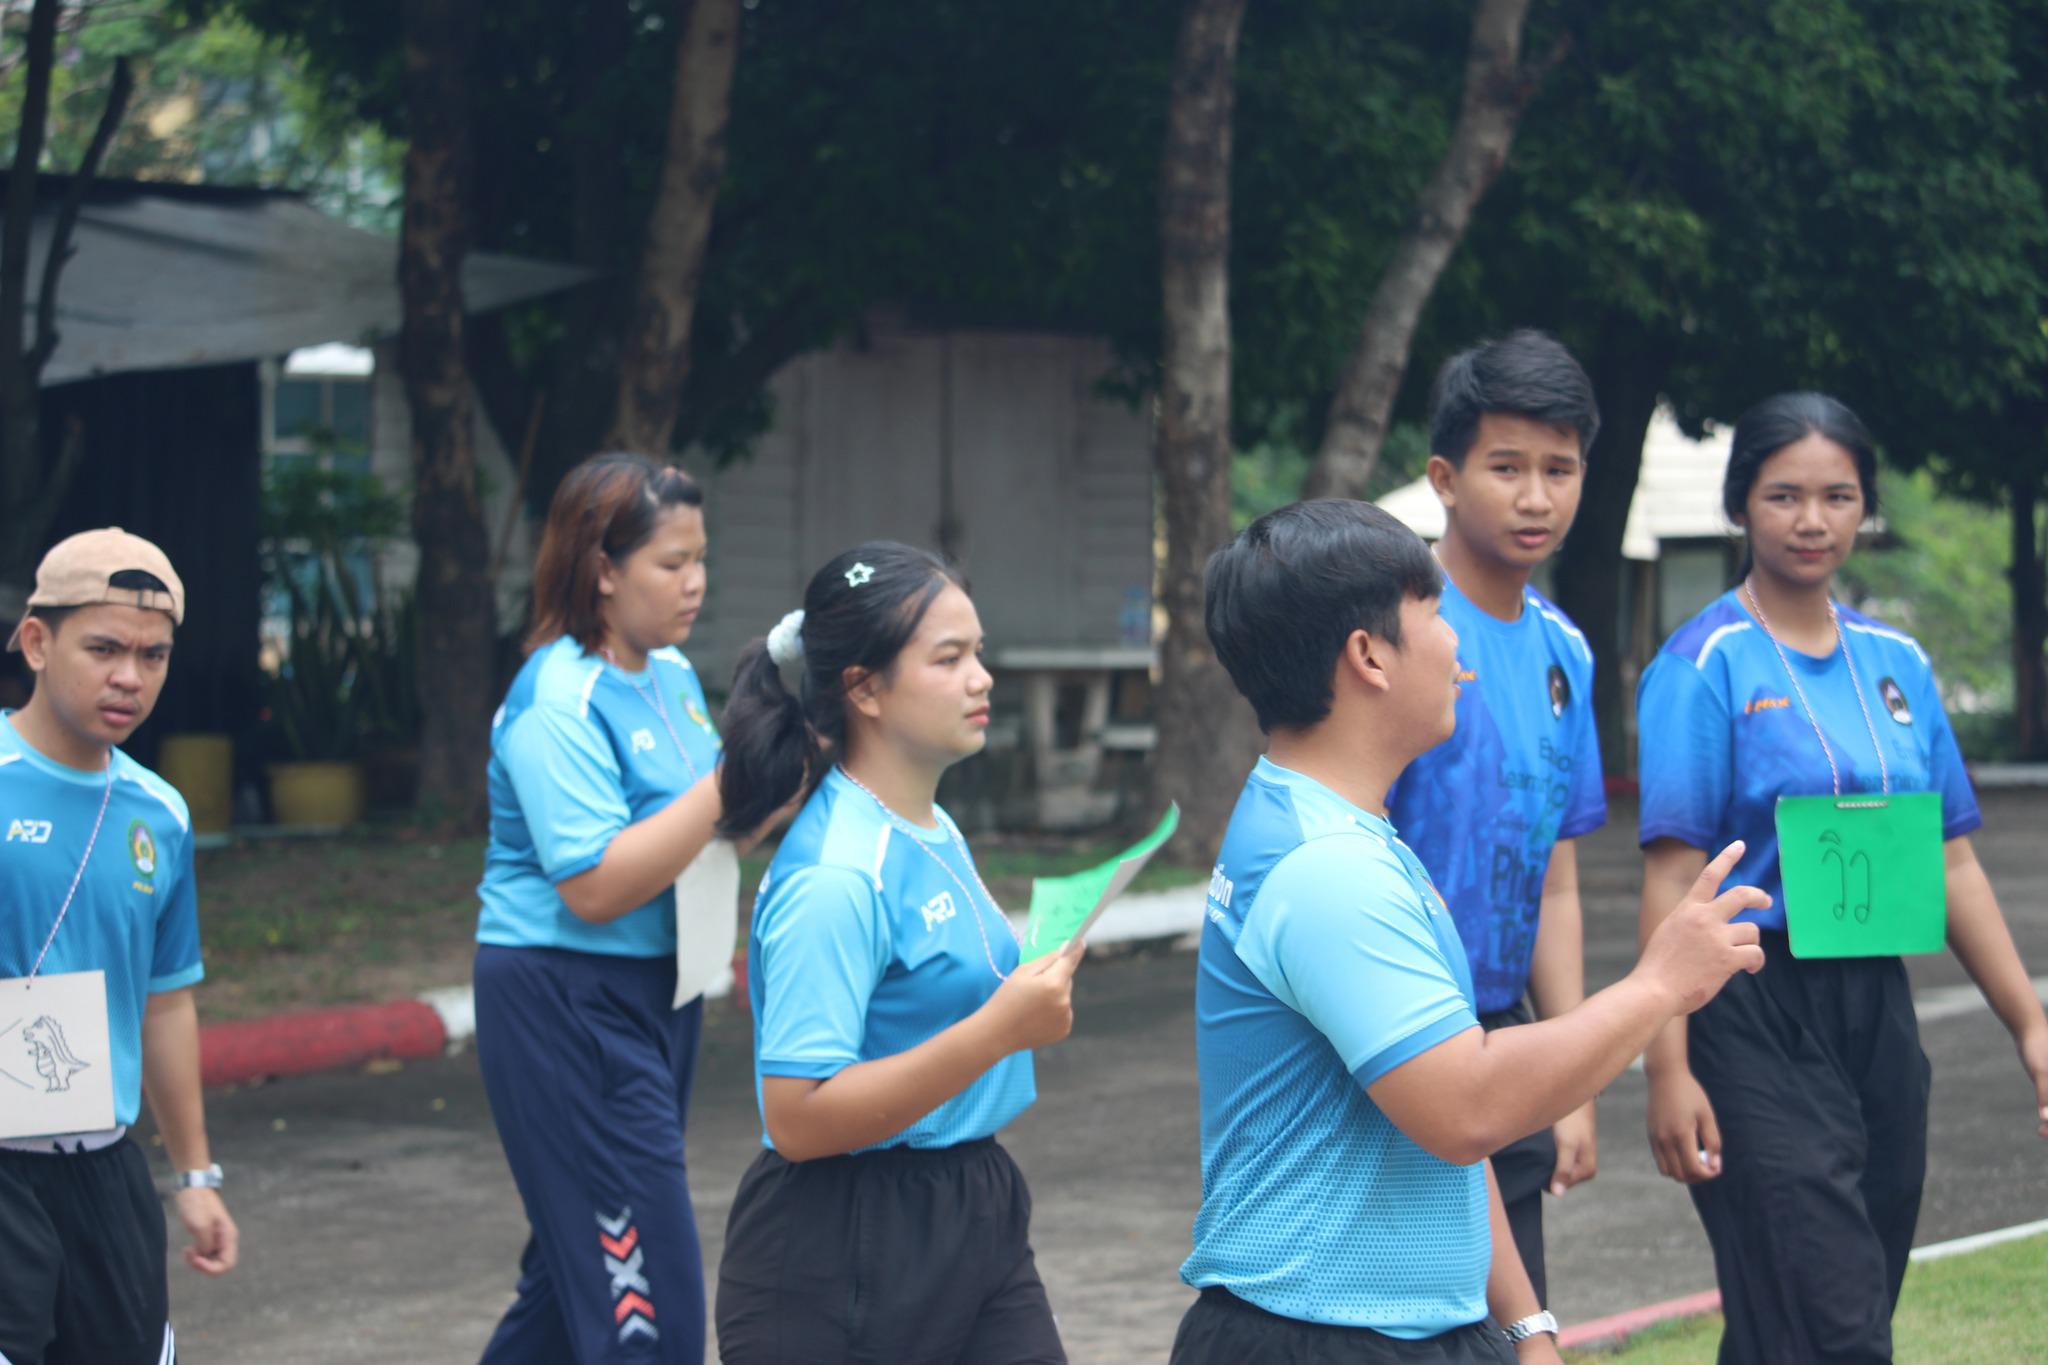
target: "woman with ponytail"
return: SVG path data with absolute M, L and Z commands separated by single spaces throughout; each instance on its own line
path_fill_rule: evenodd
M 992 681 L 981 661 L 982 627 L 960 576 L 932 554 L 891 542 L 870 542 L 836 557 L 811 579 L 802 607 L 741 658 L 725 718 L 724 829 L 748 829 L 808 786 L 810 792 L 761 884 L 748 959 L 764 1149 L 741 1182 L 729 1219 L 716 1305 L 719 1352 L 728 1365 L 856 1360 L 1033 1365 L 1066 1360 L 1028 1242 L 1030 1199 L 1020 1172 L 993 1136 L 1036 1098 L 1030 1049 L 1058 1042 L 1071 1029 L 1071 985 L 1080 945 L 1020 967 L 1017 939 L 979 878 L 961 832 L 934 798 L 944 770 L 984 747 Z
M 535 568 L 529 656 L 492 722 L 491 817 L 474 978 L 479 1061 L 502 1143 L 531 1225 L 516 1298 L 483 1354 L 484 1365 L 585 1365 L 622 1358 L 701 1365 L 706 1331 L 701 1254 L 686 1182 L 684 1119 L 698 1043 L 702 997 L 676 1008 L 676 878 L 709 844 L 723 812 L 716 772 L 720 747 L 697 675 L 677 647 L 687 639 L 704 598 L 706 534 L 699 487 L 679 470 L 633 454 L 603 454 L 572 469 L 554 496 Z M 737 828 L 750 840 L 773 809 Z

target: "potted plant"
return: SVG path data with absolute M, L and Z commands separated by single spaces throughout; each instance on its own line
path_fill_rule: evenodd
M 270 675 L 268 719 L 278 759 L 268 765 L 273 810 L 279 823 L 289 827 L 341 827 L 360 822 L 368 805 L 364 761 L 374 733 L 373 712 L 392 713 L 383 664 L 392 627 L 375 570 L 376 553 L 403 522 L 399 501 L 369 472 L 340 467 L 330 454 L 274 461 L 265 478 L 266 568 L 272 608 L 282 605 L 283 629 L 273 630 L 265 664 Z

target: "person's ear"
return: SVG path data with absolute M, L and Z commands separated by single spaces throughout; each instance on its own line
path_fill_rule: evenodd
M 1450 460 L 1440 454 L 1431 454 L 1427 463 L 1425 474 L 1430 486 L 1444 506 L 1448 508 L 1455 505 L 1459 470 Z
M 618 567 L 604 550 L 597 548 L 592 550 L 596 564 L 596 582 L 599 595 L 607 598 L 615 595 L 618 587 Z
M 32 615 L 25 618 L 20 625 L 19 647 L 25 661 L 30 670 L 39 674 L 47 667 L 50 649 L 55 633 L 44 619 Z
M 1355 629 L 1346 639 L 1337 661 L 1336 684 L 1382 693 L 1390 689 L 1391 679 L 1386 667 L 1388 653 L 1392 647 L 1384 638 L 1377 637 L 1362 629 Z
M 881 708 L 880 695 L 886 689 L 880 672 L 848 667 L 842 671 L 842 691 L 847 701 L 862 715 L 872 720 L 879 718 Z

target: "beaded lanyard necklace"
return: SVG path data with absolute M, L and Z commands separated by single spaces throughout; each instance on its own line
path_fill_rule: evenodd
M 72 903 L 92 854 L 107 811 L 114 783 L 112 753 L 107 760 L 106 778 L 98 811 L 83 854 L 48 935 L 27 977 L 30 988 L 39 972 Z
M 836 769 L 851 784 L 869 797 L 892 825 L 910 837 L 911 842 L 942 868 L 975 910 L 975 921 L 990 969 L 1000 981 L 1008 976 L 997 966 L 984 920 L 988 912 L 981 908 L 984 900 L 1014 939 L 1021 947 L 1022 940 L 982 881 L 961 835 L 949 819 L 941 816 L 940 821 L 970 872 L 982 897 L 978 901 L 950 864 L 932 849 L 916 826 L 888 806 L 880 797 L 851 774 L 841 763 Z
M 600 654 L 624 675 L 629 685 L 641 699 L 648 702 L 655 711 L 672 740 L 688 771 L 691 783 L 698 781 L 701 775 L 671 721 L 661 697 L 659 685 L 653 679 L 655 659 L 651 653 L 647 656 L 648 687 L 643 691 L 641 686 L 624 668 L 608 646 L 600 646 Z
M 1767 620 L 1749 581 L 1744 579 L 1743 591 L 1767 638 L 1771 640 L 1830 767 L 1834 795 L 1841 796 L 1841 780 L 1834 756 L 1786 653 Z M 1862 691 L 1852 655 L 1847 649 L 1834 603 L 1829 599 L 1828 612 L 1836 644 L 1847 665 L 1851 683 L 1878 759 L 1883 793 L 1890 794 L 1888 765 Z

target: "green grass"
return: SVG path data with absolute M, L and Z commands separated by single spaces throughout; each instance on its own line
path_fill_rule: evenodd
M 2043 1284 L 2048 1284 L 2048 1233 L 2023 1240 L 1911 1266 L 1893 1323 L 1895 1359 L 1915 1365 L 1967 1365 L 2048 1360 L 2048 1322 L 2041 1310 Z M 1722 1326 L 1719 1314 L 1664 1325 L 1640 1334 L 1618 1352 L 1568 1352 L 1568 1360 L 1629 1365 L 1713 1365 Z
M 201 932 L 208 975 L 200 990 L 200 1007 L 207 1020 L 246 1018 L 283 1010 L 391 999 L 469 979 L 484 847 L 482 839 L 436 841 L 396 827 L 342 837 L 253 841 L 197 855 Z M 974 839 L 977 862 L 999 904 L 1016 912 L 1028 906 L 1030 878 L 1080 870 L 1121 852 L 1123 842 L 990 836 Z M 1204 881 L 1207 869 L 1155 865 L 1142 874 L 1132 889 L 1143 891 Z M 742 906 L 747 906 L 774 850 L 765 847 L 743 860 Z M 745 944 L 744 914 L 738 947 Z

